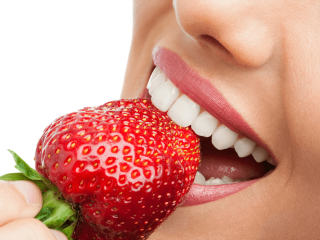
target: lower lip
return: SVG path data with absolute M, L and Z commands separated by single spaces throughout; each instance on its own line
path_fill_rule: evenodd
M 206 186 L 195 184 L 191 186 L 190 190 L 180 206 L 180 207 L 193 206 L 202 204 L 214 201 L 225 197 L 238 192 L 250 186 L 259 180 L 259 179 L 243 182 L 230 184 L 218 185 Z

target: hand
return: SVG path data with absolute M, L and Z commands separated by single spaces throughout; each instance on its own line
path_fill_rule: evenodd
M 41 240 L 67 240 L 66 236 L 62 233 L 58 231 L 49 229 L 41 222 L 34 218 L 40 210 L 42 206 L 42 196 L 40 190 L 34 183 L 26 181 L 20 181 L 12 182 L 0 180 L 0 240 L 15 240 L 17 239 L 22 240 L 26 239 Z

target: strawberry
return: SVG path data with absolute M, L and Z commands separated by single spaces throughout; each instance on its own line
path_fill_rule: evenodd
M 37 171 L 54 185 L 54 191 L 53 196 L 57 195 L 56 200 L 61 202 L 61 195 L 74 211 L 67 216 L 65 222 L 58 229 L 66 228 L 71 229 L 68 233 L 73 232 L 72 237 L 77 240 L 94 239 L 116 240 L 121 239 L 147 239 L 154 230 L 174 211 L 188 191 L 194 179 L 198 167 L 200 154 L 199 145 L 199 139 L 190 128 L 183 128 L 173 123 L 166 113 L 161 112 L 154 107 L 150 100 L 142 99 L 113 101 L 94 108 L 87 108 L 68 114 L 57 119 L 45 129 L 43 135 L 38 143 L 35 158 Z M 75 231 L 73 231 L 77 221 L 75 215 L 80 217 Z M 46 218 L 45 210 L 40 217 Z M 47 188 L 51 189 L 50 184 L 46 183 Z

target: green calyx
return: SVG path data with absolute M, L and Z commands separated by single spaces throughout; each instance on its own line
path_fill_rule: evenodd
M 0 180 L 11 181 L 15 181 L 24 180 L 34 182 L 38 186 L 42 193 L 43 199 L 43 205 L 41 210 L 35 218 L 39 220 L 45 224 L 48 228 L 57 230 L 63 232 L 67 236 L 69 240 L 73 240 L 72 237 L 73 232 L 77 224 L 78 218 L 78 208 L 76 204 L 70 203 L 63 198 L 59 190 L 47 179 L 32 168 L 13 151 L 9 150 L 13 157 L 16 163 L 15 168 L 21 172 L 19 173 L 11 173 L 0 176 Z

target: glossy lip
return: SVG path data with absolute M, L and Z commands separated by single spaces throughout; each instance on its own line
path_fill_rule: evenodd
M 215 87 L 211 85 L 210 81 L 201 77 L 197 72 L 186 64 L 178 55 L 163 47 L 155 47 L 152 54 L 154 64 L 162 70 L 175 86 L 177 86 L 181 92 L 185 94 L 191 99 L 198 104 L 205 110 L 215 117 L 222 123 L 233 131 L 245 136 L 254 141 L 260 146 L 262 147 L 277 161 L 268 147 L 253 130 L 243 119 L 239 113 L 232 107 Z M 250 186 L 262 178 L 239 183 L 210 186 L 206 186 L 195 184 L 192 185 L 188 194 L 180 206 L 192 206 L 211 202 L 225 197 L 240 191 Z M 270 175 L 269 171 L 266 175 Z
M 250 186 L 259 180 L 260 179 L 256 179 L 254 180 L 237 183 L 229 184 L 218 185 L 206 186 L 197 184 L 193 184 L 190 189 L 188 193 L 184 199 L 180 207 L 192 206 L 206 203 L 214 201 L 223 198 L 240 191 Z

